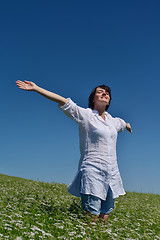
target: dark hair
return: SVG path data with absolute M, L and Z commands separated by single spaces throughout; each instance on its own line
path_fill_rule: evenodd
M 92 91 L 90 95 L 88 100 L 89 102 L 88 106 L 90 107 L 88 108 L 94 109 L 94 98 L 96 91 L 96 90 L 98 87 L 106 90 L 106 92 L 108 92 L 110 96 L 110 98 L 109 105 L 106 105 L 106 112 L 108 109 L 110 104 L 111 98 L 111 91 L 110 87 L 109 87 L 105 85 L 102 85 L 98 86 L 92 90 Z

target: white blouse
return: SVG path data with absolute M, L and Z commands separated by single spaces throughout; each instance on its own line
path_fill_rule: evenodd
M 117 132 L 122 131 L 126 128 L 126 124 L 124 120 L 117 118 L 112 117 L 108 112 L 105 112 L 105 120 L 99 115 L 98 111 L 87 108 L 86 109 L 78 106 L 69 98 L 67 103 L 62 106 L 59 105 L 59 108 L 69 117 L 79 124 L 80 153 L 81 155 L 79 163 L 78 171 L 73 181 L 67 188 L 70 193 L 75 196 L 80 197 L 81 193 L 93 195 L 105 200 L 107 195 L 109 185 L 113 193 L 113 198 L 116 198 L 120 195 L 124 195 L 125 193 L 122 182 L 117 163 L 116 148 L 117 136 Z

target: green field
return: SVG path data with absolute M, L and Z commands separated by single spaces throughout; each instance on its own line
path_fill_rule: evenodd
M 0 174 L 0 185 L 1 189 L 0 200 L 0 239 L 14 239 L 18 240 L 25 239 L 87 239 L 126 239 L 130 240 L 137 239 L 160 239 L 160 195 L 139 193 L 129 192 L 124 196 L 117 198 L 115 204 L 115 209 L 110 216 L 109 219 L 105 225 L 101 222 L 88 224 L 81 209 L 80 198 L 75 198 L 68 193 L 64 184 L 52 183 L 46 183 L 8 176 Z

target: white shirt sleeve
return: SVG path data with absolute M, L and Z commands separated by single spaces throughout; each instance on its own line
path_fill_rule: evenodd
M 126 123 L 123 119 L 116 117 L 114 119 L 113 117 L 114 124 L 117 131 L 117 132 L 121 132 L 125 130 L 126 126 Z
M 82 124 L 84 120 L 85 119 L 88 112 L 88 109 L 87 109 L 77 106 L 77 104 L 73 102 L 70 98 L 66 98 L 68 99 L 68 102 L 62 106 L 60 105 L 58 106 L 66 115 L 79 124 Z

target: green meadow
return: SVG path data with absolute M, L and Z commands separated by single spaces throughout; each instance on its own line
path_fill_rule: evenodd
M 47 183 L 8 176 L 0 174 L 0 186 L 1 190 L 0 199 L 0 239 L 12 239 L 16 240 L 27 239 L 80 239 L 125 239 L 129 240 L 138 239 L 152 239 L 156 240 L 160 239 L 160 195 L 140 193 L 129 192 L 124 196 L 117 198 L 115 204 L 115 208 L 105 225 L 100 221 L 96 224 L 85 218 L 81 209 L 80 199 L 72 196 L 67 192 L 66 185 L 55 183 Z

